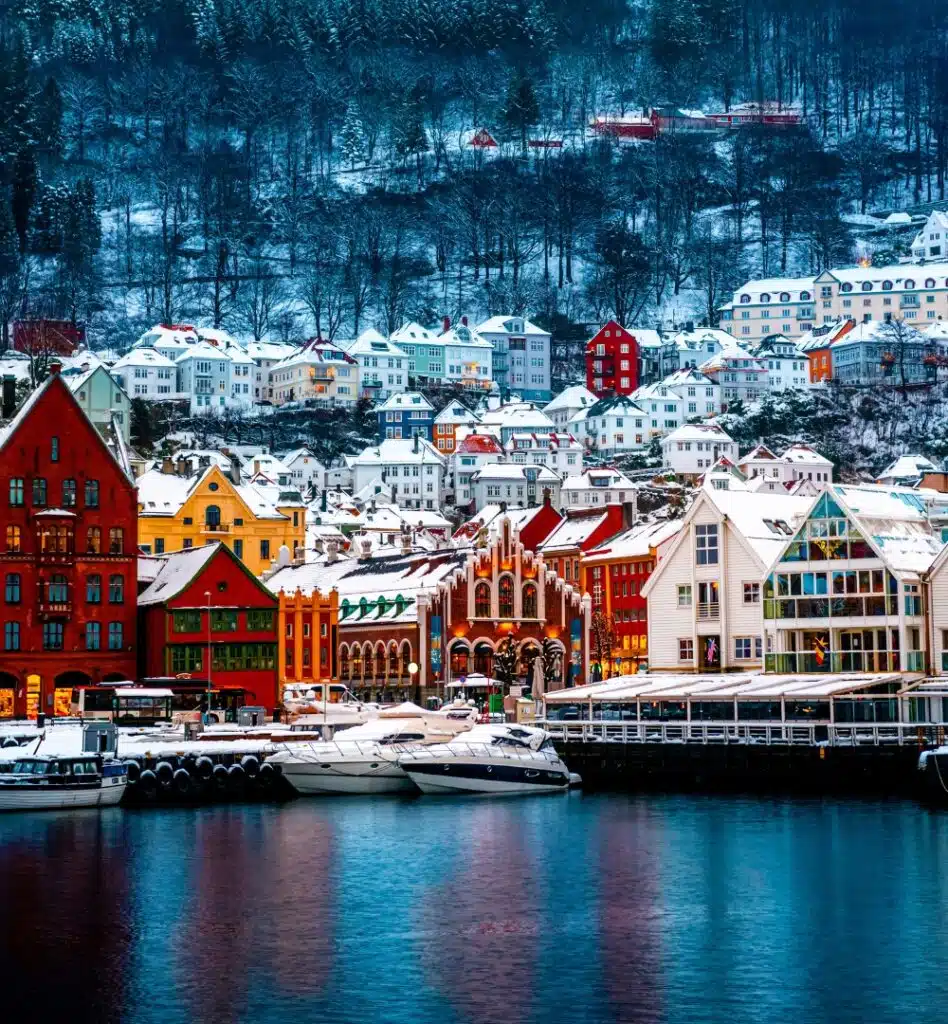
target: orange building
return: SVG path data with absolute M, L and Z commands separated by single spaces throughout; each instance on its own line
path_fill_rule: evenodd
M 457 434 L 457 429 L 462 426 L 472 429 L 478 424 L 479 417 L 468 409 L 460 401 L 452 401 L 434 418 L 432 440 L 439 453 L 447 455 L 455 452 L 458 443 Z
M 801 338 L 798 347 L 807 356 L 809 367 L 809 378 L 811 384 L 833 379 L 832 346 L 852 330 L 857 325 L 854 319 L 844 319 L 815 328 Z
M 304 594 L 298 589 L 291 594 L 281 590 L 277 591 L 278 603 L 278 625 L 277 629 L 278 677 L 280 684 L 329 682 L 338 679 L 337 663 L 338 593 L 333 590 L 328 595 L 314 589 Z

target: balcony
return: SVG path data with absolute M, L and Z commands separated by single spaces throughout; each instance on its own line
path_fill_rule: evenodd
M 920 296 L 916 294 L 903 294 L 900 298 L 900 308 L 920 308 Z
M 697 606 L 697 616 L 699 620 L 716 620 L 720 618 L 719 605 L 718 601 L 709 603 L 699 603 Z
M 838 673 L 887 673 L 900 671 L 900 658 L 898 651 L 868 650 L 864 651 L 836 651 L 819 654 L 811 651 L 791 652 L 765 655 L 765 672 L 782 674 L 809 673 L 821 674 Z M 923 665 L 925 652 L 909 652 L 907 660 L 909 665 L 908 671 L 922 671 L 922 668 L 911 668 L 913 664 Z
M 231 524 L 220 522 L 218 523 L 206 523 L 202 525 L 200 532 L 205 535 L 212 535 L 229 534 L 231 529 Z

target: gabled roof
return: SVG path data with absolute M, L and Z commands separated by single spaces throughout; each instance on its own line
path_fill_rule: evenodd
M 764 444 L 758 444 L 753 450 L 739 460 L 739 465 L 743 465 L 751 461 L 759 461 L 763 460 L 774 461 L 778 461 L 776 454 Z
M 543 412 L 549 415 L 553 411 L 568 410 L 574 410 L 593 406 L 598 401 L 597 396 L 582 385 L 574 385 L 565 389 L 557 395 L 543 407 Z
M 434 332 L 416 322 L 410 322 L 403 325 L 393 332 L 389 339 L 397 344 L 429 343 L 436 340 L 436 336 Z
M 611 488 L 634 489 L 632 481 L 617 469 L 605 467 L 607 468 L 587 468 L 580 474 L 567 477 L 563 482 L 563 490 L 580 490 L 584 489 L 605 490 Z M 608 481 L 604 484 L 592 483 L 604 478 Z
M 599 399 L 595 404 L 588 408 L 586 416 L 587 420 L 600 417 L 611 416 L 646 416 L 645 411 L 635 402 L 631 396 L 619 394 L 613 394 Z
M 435 423 L 442 424 L 452 424 L 477 423 L 480 418 L 476 413 L 470 410 L 462 403 L 458 401 L 454 401 L 448 403 L 435 417 Z
M 210 544 L 166 554 L 154 560 L 159 562 L 156 574 L 148 587 L 138 598 L 139 607 L 165 602 L 180 594 L 202 571 L 221 546 L 220 542 L 216 541 Z M 149 566 L 150 571 L 154 568 Z
M 661 442 L 662 447 L 678 442 L 709 441 L 723 443 L 734 443 L 732 438 L 719 426 L 715 424 L 686 424 L 669 433 Z
M 918 479 L 925 474 L 938 472 L 937 468 L 926 456 L 917 455 L 901 455 L 879 474 L 879 481 L 894 481 L 902 479 Z
M 608 562 L 626 558 L 647 557 L 653 549 L 676 535 L 682 529 L 683 519 L 673 519 L 654 522 L 639 523 L 597 547 L 584 553 L 584 564 Z
M 834 463 L 810 446 L 802 443 L 796 443 L 787 448 L 781 455 L 781 459 L 789 463 L 797 465 L 827 466 L 832 468 Z
M 516 317 L 512 315 L 501 315 L 492 317 L 477 326 L 476 330 L 481 333 L 509 334 L 543 336 L 549 336 L 549 333 L 523 317 Z M 509 322 L 514 320 L 523 322 L 523 330 L 515 332 L 510 329 Z
M 489 434 L 477 433 L 470 433 L 457 444 L 455 451 L 455 455 L 472 454 L 491 454 L 504 455 L 504 449 L 496 438 Z
M 598 510 L 593 514 L 568 516 L 561 521 L 547 537 L 546 539 L 537 545 L 538 549 L 546 555 L 553 552 L 575 548 L 588 540 L 598 528 L 606 522 L 610 514 L 607 510 Z
M 420 392 L 400 392 L 392 394 L 385 402 L 375 408 L 377 413 L 393 411 L 418 411 L 433 412 L 433 406 Z
M 132 349 L 113 365 L 112 370 L 119 370 L 127 366 L 136 367 L 151 366 L 165 368 L 174 368 L 175 364 L 172 360 L 163 355 L 153 348 L 143 347 Z
M 421 437 L 406 439 L 385 439 L 377 445 L 369 446 L 351 460 L 351 466 L 405 464 L 419 463 L 445 466 L 445 457 L 430 442 Z

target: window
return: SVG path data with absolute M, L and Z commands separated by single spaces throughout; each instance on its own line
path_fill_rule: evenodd
M 509 576 L 502 576 L 499 582 L 499 614 L 501 618 L 509 619 L 513 617 L 514 613 L 514 587 L 512 578 Z
M 86 623 L 85 638 L 85 646 L 87 650 L 94 651 L 100 650 L 101 646 L 101 624 L 98 622 L 91 621 Z
M 199 632 L 201 627 L 201 610 L 193 609 L 188 610 L 174 611 L 172 614 L 172 628 L 174 633 Z
M 233 551 L 236 556 L 241 559 L 243 558 L 243 541 L 240 539 L 234 539 L 233 544 Z
M 87 543 L 86 547 L 87 553 L 93 554 L 97 554 L 101 553 L 101 528 L 97 526 L 91 526 L 87 532 Z
M 60 454 L 59 438 L 56 435 L 51 438 L 51 450 L 50 457 L 52 462 L 58 462 Z
M 122 649 L 123 645 L 123 624 L 120 622 L 110 622 L 108 628 L 108 649 L 113 651 Z
M 696 565 L 707 565 L 718 564 L 718 524 L 698 524 L 696 528 Z
M 122 528 L 118 527 L 112 527 L 109 531 L 109 554 L 122 554 L 124 551 L 124 532 Z
M 99 480 L 86 480 L 84 490 L 84 503 L 87 508 L 99 508 Z
M 528 583 L 524 585 L 522 597 L 522 616 L 525 618 L 536 618 L 538 613 L 537 606 L 537 588 L 533 583 Z
M 124 601 L 124 576 L 115 574 L 109 576 L 109 603 L 114 604 L 122 604 Z
M 491 611 L 491 591 L 490 584 L 484 580 L 475 585 L 475 618 L 486 618 L 490 617 Z
M 678 660 L 681 662 L 694 662 L 694 642 L 692 638 L 680 638 L 678 641 Z
M 102 578 L 97 573 L 86 577 L 86 603 L 97 604 L 101 603 L 101 598 Z
M 20 622 L 6 622 L 4 626 L 4 649 L 8 651 L 20 651 Z
M 919 590 L 919 584 L 904 584 L 904 596 L 905 612 L 906 616 L 922 616 L 922 599 Z
M 677 604 L 679 608 L 692 607 L 692 589 L 691 585 L 679 585 L 677 588 Z
M 45 507 L 47 503 L 47 483 L 45 478 L 34 478 L 32 488 L 32 501 L 34 506 L 39 507 Z
M 237 628 L 238 615 L 236 610 L 230 609 L 213 609 L 211 613 L 211 628 L 212 632 L 235 632 Z
M 24 504 L 24 482 L 23 478 L 11 478 L 9 482 L 9 505 L 12 507 L 22 507 Z
M 21 599 L 21 576 L 17 573 L 8 573 L 5 578 L 5 600 L 7 604 L 18 604 Z
M 63 650 L 63 645 L 64 627 L 62 622 L 45 622 L 43 625 L 43 649 L 50 651 Z
M 21 551 L 21 530 L 19 526 L 15 525 L 8 525 L 6 528 L 6 551 L 9 553 L 17 553 Z
M 274 614 L 271 610 L 263 609 L 249 609 L 247 612 L 247 629 L 251 631 L 272 631 L 274 627 Z
M 75 507 L 77 503 L 77 489 L 76 480 L 72 478 L 63 479 L 62 486 L 62 508 L 68 508 Z
M 260 540 L 260 558 L 263 560 L 270 560 L 270 540 Z
M 743 585 L 743 604 L 760 604 L 760 582 L 745 582 Z
M 734 645 L 734 655 L 736 660 L 750 660 L 752 657 L 752 638 L 748 637 L 735 638 Z

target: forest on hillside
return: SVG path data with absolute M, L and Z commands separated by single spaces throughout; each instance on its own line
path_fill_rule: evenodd
M 629 325 L 652 326 L 667 316 L 714 323 L 718 305 L 745 276 L 813 271 L 854 257 L 853 214 L 944 198 L 948 147 L 948 6 L 931 0 L 905 6 L 852 0 L 596 0 L 582 6 L 562 0 L 20 0 L 9 0 L 0 13 L 0 321 L 42 315 L 85 321 L 94 344 L 125 349 L 150 323 L 197 320 L 257 338 L 346 337 L 371 325 L 388 332 L 410 317 L 431 324 L 443 314 L 527 312 L 551 327 L 614 315 Z M 800 128 L 664 134 L 654 141 L 619 145 L 587 131 L 594 115 L 642 113 L 659 103 L 721 111 L 746 100 L 795 106 L 804 117 Z M 502 143 L 496 154 L 473 151 L 466 142 L 484 126 Z M 529 148 L 528 139 L 563 141 L 560 149 Z

